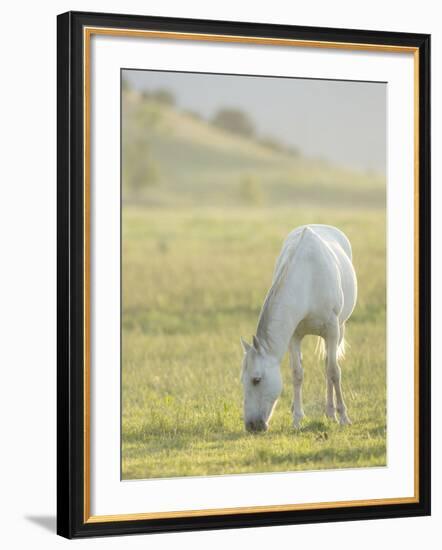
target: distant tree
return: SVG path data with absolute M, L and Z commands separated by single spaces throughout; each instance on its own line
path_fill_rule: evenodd
M 265 137 L 259 140 L 262 145 L 272 150 L 279 152 L 285 152 L 285 148 L 279 141 L 274 138 L 270 137 Z
M 227 131 L 248 137 L 253 137 L 255 134 L 255 128 L 253 122 L 248 114 L 238 109 L 230 108 L 223 108 L 217 112 L 212 121 L 214 125 Z
M 248 174 L 241 177 L 239 184 L 239 194 L 241 199 L 244 203 L 251 204 L 261 204 L 263 200 L 263 195 L 259 180 L 257 177 L 251 174 Z
M 140 92 L 142 100 L 147 100 L 151 98 L 151 94 L 149 90 L 145 89 L 144 89 Z
M 158 184 L 160 180 L 160 171 L 158 165 L 149 152 L 149 148 L 145 140 L 141 138 L 135 138 L 124 144 L 123 153 L 123 178 L 131 192 L 135 197 L 139 197 L 146 188 Z
M 131 88 L 130 82 L 126 79 L 127 78 L 122 77 L 121 82 L 122 90 L 125 91 L 129 91 Z
M 288 154 L 294 156 L 299 156 L 299 151 L 296 147 L 284 144 L 279 141 L 275 138 L 271 137 L 265 137 L 258 140 L 262 145 L 268 148 L 277 152 Z
M 161 125 L 161 118 L 158 106 L 138 102 L 134 110 L 127 105 L 125 124 L 123 124 L 122 141 L 123 150 L 122 161 L 123 182 L 125 190 L 135 198 L 139 198 L 147 188 L 159 184 L 161 180 L 161 170 L 159 165 L 152 154 L 148 128 L 153 129 Z
M 165 104 L 163 105 L 174 106 L 176 102 L 176 100 L 174 95 L 170 90 L 164 89 L 159 89 L 154 91 L 151 95 L 153 99 L 154 99 L 160 103 Z
M 287 146 L 286 149 L 287 153 L 288 153 L 293 156 L 299 156 L 300 154 L 300 152 L 298 148 L 294 146 Z

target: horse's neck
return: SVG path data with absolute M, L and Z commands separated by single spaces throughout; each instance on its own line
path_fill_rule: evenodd
M 288 287 L 286 287 L 279 290 L 276 295 L 267 297 L 262 310 L 258 324 L 257 333 L 258 340 L 263 344 L 266 349 L 268 354 L 276 358 L 281 361 L 287 350 L 291 338 L 300 319 L 293 304 L 288 305 L 293 299 L 288 292 Z

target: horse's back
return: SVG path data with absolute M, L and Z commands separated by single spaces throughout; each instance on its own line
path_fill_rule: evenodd
M 356 277 L 352 263 L 352 251 L 350 242 L 342 231 L 332 226 L 316 224 L 312 224 L 295 228 L 288 236 L 283 246 L 277 265 L 277 271 L 287 262 L 293 261 L 294 266 L 299 265 L 305 278 L 309 278 L 313 288 L 311 295 L 316 308 L 321 307 L 320 303 L 335 301 L 340 311 L 340 316 L 343 323 L 351 315 L 356 301 L 357 288 Z M 312 266 L 309 271 L 308 265 Z
M 341 247 L 351 261 L 352 259 L 352 248 L 349 240 L 345 234 L 339 229 L 333 226 L 321 224 L 308 224 L 310 225 L 299 226 L 290 232 L 285 242 L 287 243 L 298 238 L 306 228 L 310 229 L 330 246 L 334 249 L 337 245 Z

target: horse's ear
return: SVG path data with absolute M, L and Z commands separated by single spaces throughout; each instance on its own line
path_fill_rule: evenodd
M 246 353 L 252 349 L 252 346 L 241 337 L 240 336 L 240 340 L 244 353 Z
M 254 335 L 252 340 L 254 349 L 259 352 L 261 349 L 261 345 L 259 341 L 256 336 L 255 337 Z

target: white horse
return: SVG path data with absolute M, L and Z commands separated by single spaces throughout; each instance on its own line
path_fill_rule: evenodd
M 241 338 L 244 354 L 241 377 L 244 390 L 244 420 L 247 431 L 266 431 L 277 400 L 282 390 L 280 364 L 288 348 L 293 376 L 294 397 L 292 409 L 294 428 L 299 428 L 304 414 L 302 406 L 302 388 L 303 374 L 301 344 L 304 335 L 317 335 L 325 340 L 327 389 L 326 394 L 326 415 L 335 420 L 337 411 L 341 425 L 350 424 L 341 389 L 341 371 L 337 360 L 344 354 L 344 327 L 355 306 L 357 294 L 356 276 L 352 263 L 352 250 L 348 238 L 337 228 L 325 225 L 310 225 L 297 228 L 290 233 L 284 243 L 275 267 L 272 284 L 261 310 L 256 333 L 250 345 Z M 337 398 L 335 408 L 334 392 Z

